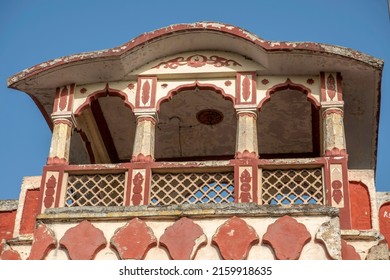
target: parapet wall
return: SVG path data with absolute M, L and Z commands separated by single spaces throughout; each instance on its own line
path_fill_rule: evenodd
M 342 243 L 338 209 L 332 207 L 307 205 L 295 206 L 262 206 L 249 203 L 247 204 L 219 204 L 191 205 L 156 207 L 147 206 L 129 207 L 93 207 L 49 209 L 37 217 L 38 223 L 31 246 L 19 239 L 11 240 L 8 244 L 21 259 L 175 259 L 316 259 L 321 260 L 342 258 Z

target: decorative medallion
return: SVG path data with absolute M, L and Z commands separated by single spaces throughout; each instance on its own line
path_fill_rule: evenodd
M 214 55 L 208 57 L 203 55 L 195 54 L 197 55 L 192 55 L 188 57 L 177 57 L 173 59 L 166 61 L 162 62 L 152 68 L 159 69 L 161 67 L 167 69 L 175 69 L 180 66 L 184 66 L 186 65 L 190 67 L 197 68 L 202 67 L 206 65 L 211 65 L 215 67 L 243 66 L 234 60 Z
M 144 179 L 143 175 L 139 172 L 134 176 L 133 181 L 133 192 L 132 199 L 133 205 L 140 205 L 140 204 L 142 200 L 142 194 L 141 194 L 143 189 L 142 186 Z
M 251 190 L 251 184 L 252 178 L 250 174 L 246 168 L 241 174 L 240 177 L 240 183 L 241 181 L 240 190 L 240 201 L 244 203 L 246 202 L 250 202 L 252 201 L 252 197 L 250 192 Z
M 128 87 L 128 89 L 132 90 L 132 89 L 136 88 L 135 87 L 134 83 L 129 83 L 127 87 Z
M 151 88 L 150 84 L 148 80 L 146 80 L 143 85 L 142 87 L 142 91 L 141 98 L 143 104 L 146 105 L 148 103 L 150 96 L 150 92 Z
M 199 111 L 196 116 L 197 120 L 202 124 L 209 125 L 215 125 L 223 121 L 223 115 L 220 111 L 213 109 L 205 109 L 203 110 Z
M 201 227 L 193 222 L 191 219 L 184 217 L 177 221 L 171 226 L 166 229 L 164 233 L 159 240 L 160 244 L 167 248 L 170 255 L 173 260 L 189 260 L 194 259 L 195 255 L 199 248 L 207 243 L 207 238 L 204 233 Z
M 85 88 L 81 88 L 80 91 L 80 93 L 85 94 L 87 91 L 87 89 Z
M 59 109 L 60 111 L 64 111 L 67 105 L 68 90 L 66 86 L 61 90 L 59 98 L 60 99 L 59 102 Z
M 145 222 L 137 218 L 134 218 L 124 226 L 117 230 L 114 235 L 111 239 L 111 245 L 118 253 L 121 259 L 133 259 L 140 260 L 144 258 L 149 249 L 157 245 L 157 240 L 151 228 L 147 226 Z
M 310 78 L 308 79 L 307 80 L 307 84 L 311 85 L 314 84 L 314 80 Z
M 280 260 L 295 260 L 299 259 L 302 250 L 305 244 L 309 242 L 311 238 L 310 234 L 307 230 L 304 224 L 298 222 L 293 218 L 289 216 L 283 216 L 275 221 L 274 223 L 268 226 L 267 231 L 263 237 L 263 242 L 269 244 L 274 251 L 276 258 Z
M 213 237 L 213 241 L 217 246 L 220 252 L 223 259 L 228 260 L 242 260 L 246 259 L 252 246 L 259 241 L 259 239 L 254 229 L 250 226 L 242 219 L 234 216 L 227 221 L 221 226 L 218 229 L 216 233 Z
M 224 85 L 225 83 L 225 86 L 229 87 L 232 83 L 232 82 L 228 80 L 226 81 L 225 81 Z
M 264 79 L 260 82 L 264 85 L 266 85 L 270 82 L 269 81 L 268 79 Z
M 332 74 L 330 74 L 327 79 L 327 91 L 329 96 L 331 100 L 333 100 L 336 94 L 336 83 L 334 78 Z
M 334 180 L 331 185 L 333 190 L 332 195 L 332 196 L 334 200 L 337 204 L 341 204 L 340 203 L 343 197 L 343 194 L 341 189 L 342 187 L 342 182 L 339 180 Z
M 251 94 L 251 90 L 250 85 L 251 87 L 251 82 L 248 76 L 249 75 L 245 75 L 245 78 L 243 79 L 242 86 L 242 96 L 245 101 L 249 101 L 248 100 Z
M 53 204 L 54 200 L 55 189 L 57 182 L 55 177 L 54 176 L 52 174 L 46 182 L 46 187 L 45 194 L 44 205 L 46 208 L 50 208 Z
M 76 226 L 71 228 L 67 230 L 63 236 L 60 241 L 60 245 L 64 247 L 68 252 L 69 258 L 73 260 L 92 260 L 100 250 L 101 250 L 106 246 L 107 242 L 102 231 L 94 226 L 88 221 L 84 220 Z

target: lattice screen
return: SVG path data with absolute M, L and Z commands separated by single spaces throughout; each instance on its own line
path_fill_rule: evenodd
M 68 175 L 68 184 L 66 192 L 65 203 L 65 207 L 84 206 L 119 206 L 123 205 L 124 199 L 125 174 L 108 174 L 100 175 L 102 174 L 82 175 Z
M 161 174 L 157 173 L 153 174 L 152 178 L 151 195 L 150 204 L 153 205 L 189 204 L 210 203 L 230 203 L 234 201 L 234 175 L 232 171 L 227 173 L 171 173 Z
M 291 169 L 267 170 L 263 169 L 262 174 L 262 200 L 263 204 L 275 205 L 278 204 L 324 204 L 324 190 L 322 176 L 322 168 L 314 168 L 312 169 Z

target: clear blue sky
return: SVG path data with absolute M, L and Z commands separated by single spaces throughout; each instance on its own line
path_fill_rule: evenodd
M 77 53 L 115 47 L 122 44 L 143 33 L 176 23 L 187 23 L 199 21 L 217 21 L 239 26 L 267 40 L 292 41 L 308 41 L 338 45 L 354 49 L 385 60 L 382 85 L 381 113 L 376 183 L 378 191 L 390 191 L 390 69 L 390 27 L 387 0 L 337 0 L 319 1 L 315 0 L 219 1 L 202 0 L 192 1 L 142 1 L 42 0 L 5 0 L 0 2 L 0 180 L 0 199 L 14 199 L 18 197 L 23 176 L 40 175 L 48 154 L 51 136 L 51 132 L 36 106 L 26 94 L 6 88 L 6 78 L 26 68 L 51 59 Z

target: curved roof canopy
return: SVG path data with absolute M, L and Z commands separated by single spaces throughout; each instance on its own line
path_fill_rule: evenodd
M 238 27 L 221 23 L 209 22 L 197 22 L 199 23 L 173 25 L 143 34 L 128 42 L 118 47 L 99 51 L 83 53 L 62 57 L 36 65 L 12 76 L 8 80 L 8 87 L 25 92 L 31 96 L 39 107 L 51 126 L 50 115 L 53 106 L 55 92 L 57 87 L 73 83 L 80 85 L 100 82 L 117 81 L 134 79 L 136 70 L 157 59 L 185 52 L 208 50 L 230 52 L 238 54 L 265 67 L 257 71 L 257 75 L 317 75 L 321 72 L 340 72 L 343 78 L 343 90 L 345 105 L 345 112 L 346 134 L 349 151 L 359 153 L 359 149 L 367 149 L 355 159 L 367 158 L 371 159 L 363 161 L 355 160 L 353 164 L 355 168 L 374 168 L 376 159 L 377 136 L 380 96 L 381 80 L 383 61 L 357 51 L 341 47 L 317 43 L 301 42 L 286 42 L 266 41 L 249 32 Z

